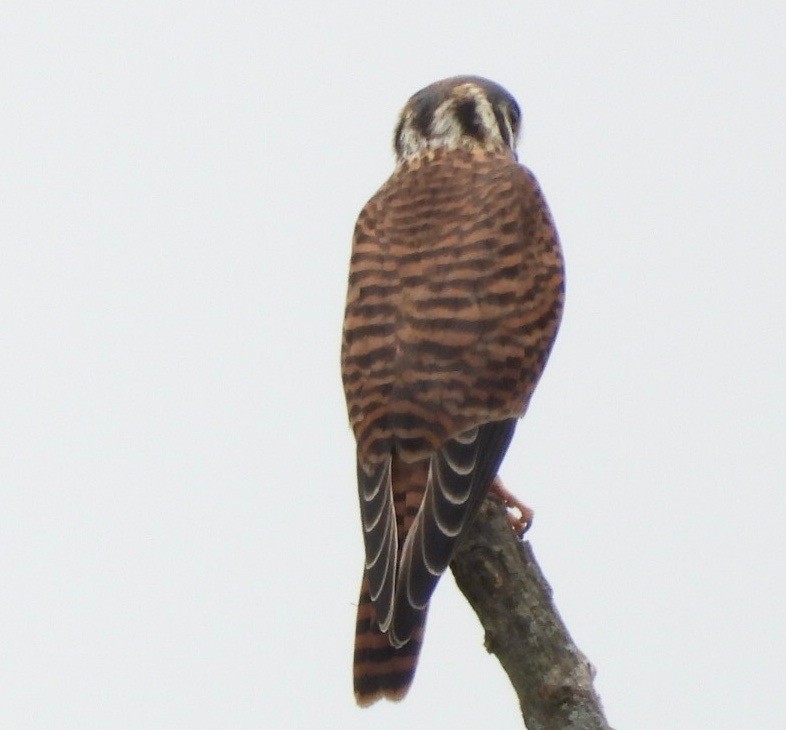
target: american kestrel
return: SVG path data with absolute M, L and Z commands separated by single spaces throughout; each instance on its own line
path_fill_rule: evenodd
M 479 77 L 463 76 L 437 82 L 412 95 L 400 114 L 394 135 L 396 165 L 392 175 L 361 211 L 354 233 L 342 345 L 342 374 L 350 421 L 357 443 L 357 476 L 365 551 L 365 565 L 357 616 L 354 662 L 354 690 L 358 704 L 365 706 L 383 697 L 397 701 L 405 695 L 415 673 L 430 597 L 492 482 L 511 439 L 518 418 L 524 414 L 548 358 L 560 322 L 564 297 L 564 270 L 559 241 L 547 206 L 534 175 L 516 161 L 515 147 L 520 128 L 520 110 L 514 98 L 500 85 Z

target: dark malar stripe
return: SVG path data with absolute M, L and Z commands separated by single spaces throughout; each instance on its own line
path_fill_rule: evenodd
M 397 157 L 403 153 L 403 142 L 401 137 L 403 128 L 406 120 L 402 117 L 398 123 L 394 132 L 394 147 Z
M 509 147 L 513 148 L 513 141 L 508 130 L 508 126 L 506 123 L 499 104 L 492 104 L 493 112 L 496 120 L 500 135 Z

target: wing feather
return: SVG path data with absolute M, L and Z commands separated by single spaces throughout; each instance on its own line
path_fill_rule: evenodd
M 391 459 L 389 458 L 374 468 L 365 468 L 358 458 L 358 488 L 366 558 L 365 566 L 370 596 L 375 608 L 380 629 L 386 631 L 392 618 L 398 543 L 391 479 Z
M 455 548 L 469 524 L 495 475 L 515 430 L 516 418 L 488 423 L 473 430 L 475 435 L 466 432 L 458 437 L 447 441 L 431 458 L 431 466 L 425 494 L 418 513 L 402 547 L 394 596 L 394 609 L 389 634 L 394 646 L 404 645 L 417 626 L 440 577 L 449 564 Z

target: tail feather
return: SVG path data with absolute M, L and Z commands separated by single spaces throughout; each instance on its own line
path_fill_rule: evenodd
M 404 698 L 413 680 L 422 644 L 427 611 L 427 607 L 411 619 L 412 633 L 408 641 L 396 647 L 392 646 L 390 636 L 380 630 L 377 611 L 370 597 L 368 571 L 364 571 L 357 614 L 353 675 L 355 697 L 358 704 L 364 708 L 380 699 L 398 701 Z M 396 521 L 397 546 L 401 545 L 412 526 L 421 504 L 428 477 L 428 461 L 407 464 L 394 455 L 390 467 L 390 484 Z M 383 610 L 392 607 L 392 592 L 387 602 L 377 601 Z
M 398 701 L 404 698 L 413 680 L 422 644 L 426 615 L 424 611 L 420 624 L 413 632 L 410 640 L 398 649 L 391 645 L 387 635 L 379 630 L 374 607 L 369 596 L 367 580 L 364 576 L 358 607 L 357 616 L 353 676 L 355 697 L 358 705 L 365 707 L 383 698 L 394 701 Z

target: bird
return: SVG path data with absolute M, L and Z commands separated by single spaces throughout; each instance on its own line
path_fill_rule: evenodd
M 498 491 L 509 505 L 527 509 L 504 490 L 496 474 L 519 419 L 524 415 L 552 348 L 562 316 L 565 285 L 563 254 L 552 217 L 535 176 L 517 160 L 516 147 L 521 128 L 521 108 L 503 86 L 479 76 L 458 76 L 432 83 L 409 98 L 399 115 L 394 134 L 395 167 L 389 178 L 362 208 L 353 233 L 341 351 L 341 371 L 350 425 L 356 441 L 356 470 L 365 558 L 356 622 L 353 674 L 355 701 L 363 707 L 382 699 L 401 701 L 412 683 L 421 647 L 430 598 L 487 492 Z

